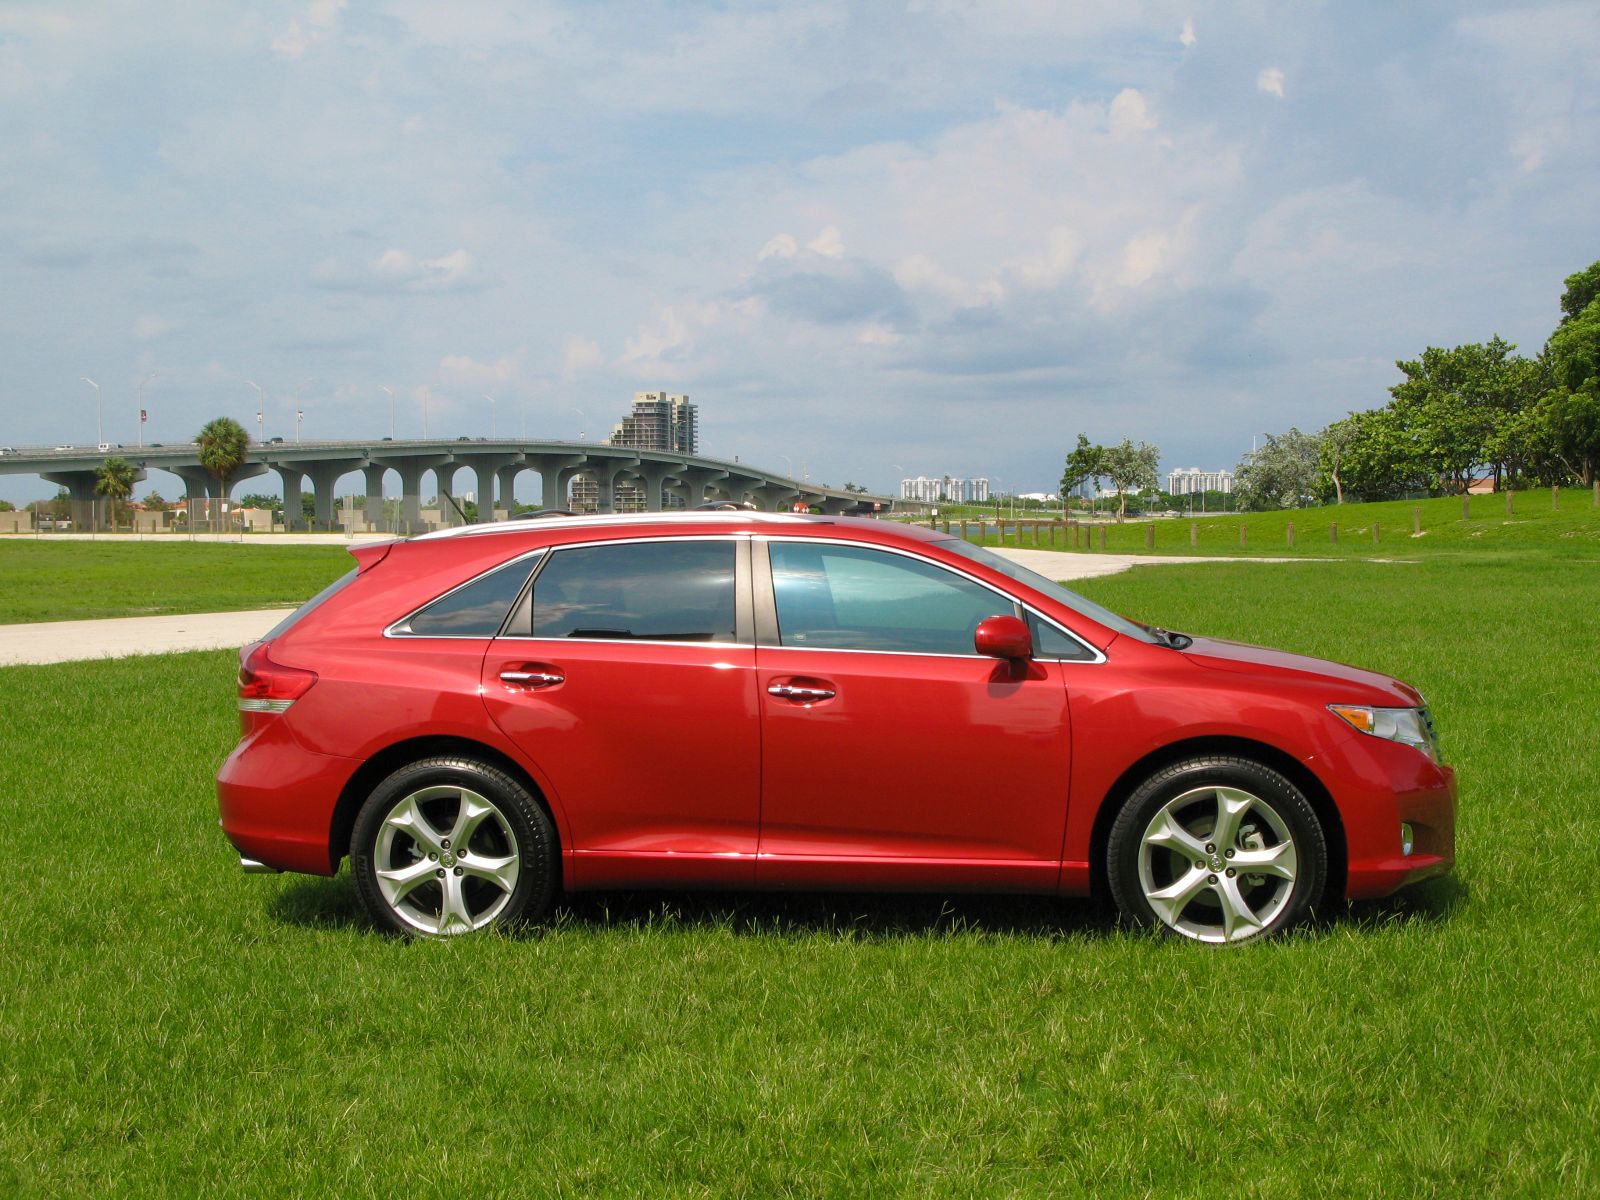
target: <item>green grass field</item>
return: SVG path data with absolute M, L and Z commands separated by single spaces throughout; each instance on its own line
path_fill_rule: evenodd
M 154 543 L 134 541 L 65 541 L 0 539 L 0 624 L 92 618 L 240 610 L 298 604 L 355 565 L 343 546 L 291 545 L 269 547 L 182 542 Z
M 1458 877 L 1330 919 L 1281 943 L 1217 950 L 1114 930 L 1089 905 L 1033 899 L 612 894 L 574 899 L 544 929 L 437 944 L 400 944 L 369 932 L 348 879 L 241 876 L 217 829 L 211 775 L 235 738 L 231 653 L 0 669 L 0 822 L 13 831 L 10 902 L 0 928 L 0 1195 L 403 1194 L 482 1196 L 1296 1196 L 1600 1195 L 1600 937 L 1596 923 L 1600 716 L 1600 564 L 1493 557 L 1488 562 L 1227 564 L 1143 568 L 1082 586 L 1098 600 L 1172 628 L 1262 641 L 1399 672 L 1428 692 L 1463 784 Z
M 1553 498 L 1550 488 L 1513 493 L 1513 512 L 1508 516 L 1504 494 L 1471 496 L 1465 518 L 1460 496 L 1241 514 L 1237 513 L 1100 524 L 1088 528 L 1094 553 L 1099 550 L 1099 528 L 1105 528 L 1107 552 L 1130 553 L 1358 558 L 1362 557 L 1413 558 L 1436 555 L 1534 551 L 1541 555 L 1600 558 L 1600 511 L 1588 489 L 1563 489 Z M 1009 528 L 1005 545 L 1031 548 L 1034 544 L 1031 531 L 1020 538 Z M 994 520 L 986 521 L 985 545 L 998 545 Z M 1056 549 L 1069 549 L 1071 545 L 1064 530 L 1057 534 Z M 976 521 L 967 522 L 970 540 L 979 540 Z M 1146 547 L 1147 529 L 1155 529 L 1155 546 Z M 1289 544 L 1288 525 L 1294 525 L 1294 542 Z M 1415 531 L 1414 510 L 1421 523 L 1421 533 Z

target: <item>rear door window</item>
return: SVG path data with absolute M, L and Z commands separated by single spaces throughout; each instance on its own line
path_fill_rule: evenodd
M 736 640 L 736 545 L 730 540 L 684 540 L 578 546 L 554 551 L 533 583 L 530 629 L 521 635 L 550 638 L 695 642 L 732 642 Z

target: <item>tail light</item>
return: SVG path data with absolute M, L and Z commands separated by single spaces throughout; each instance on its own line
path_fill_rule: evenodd
M 268 656 L 268 643 L 258 643 L 244 654 L 238 677 L 238 707 L 241 713 L 282 713 L 315 684 L 318 677 L 314 671 L 277 664 Z

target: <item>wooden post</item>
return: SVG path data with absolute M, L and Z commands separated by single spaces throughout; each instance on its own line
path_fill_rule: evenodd
M 1413 535 L 1420 535 L 1421 531 L 1421 510 L 1419 505 L 1412 505 L 1413 531 Z
M 1239 546 L 1244 547 L 1247 542 L 1247 526 L 1241 522 L 1239 529 Z
M 1106 527 L 1102 524 L 1099 528 L 1099 549 L 1103 552 L 1106 548 Z
M 978 522 L 978 541 L 981 545 L 986 539 L 986 521 L 981 518 Z
M 1470 519 L 1470 492 L 1463 492 L 1462 497 L 1462 520 Z
M 1600 477 L 1593 482 L 1593 507 L 1600 507 Z
M 950 532 L 951 522 L 946 518 L 942 523 L 943 527 L 943 531 L 947 536 Z
M 1155 527 L 1153 521 L 1146 526 L 1145 537 L 1145 545 L 1147 549 L 1153 549 L 1155 542 Z
M 1552 511 L 1559 511 L 1559 494 L 1560 490 L 1559 485 L 1552 485 Z
M 1006 533 L 1006 527 L 1007 521 L 998 519 L 997 524 L 999 543 L 1002 547 L 1005 543 Z
M 1505 492 L 1505 510 L 1508 517 L 1514 515 L 1514 495 L 1508 486 Z
M 1372 528 L 1372 539 L 1375 544 L 1379 544 L 1381 535 L 1380 528 L 1380 522 L 1374 521 Z
M 1189 538 L 1191 547 L 1197 547 L 1198 541 L 1198 526 L 1191 519 L 1189 532 L 1190 536 Z
M 1338 542 L 1338 527 L 1337 522 L 1330 523 L 1330 543 L 1336 545 Z
M 968 540 L 968 523 L 964 518 L 960 524 L 960 535 L 963 541 Z
M 1295 545 L 1295 528 L 1293 520 L 1286 523 L 1286 545 L 1291 548 Z

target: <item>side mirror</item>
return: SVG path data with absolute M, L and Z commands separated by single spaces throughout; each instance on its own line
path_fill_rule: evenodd
M 996 615 L 984 619 L 978 625 L 974 634 L 974 646 L 978 654 L 1014 661 L 1032 658 L 1033 650 L 1030 631 L 1022 620 L 1012 615 Z

